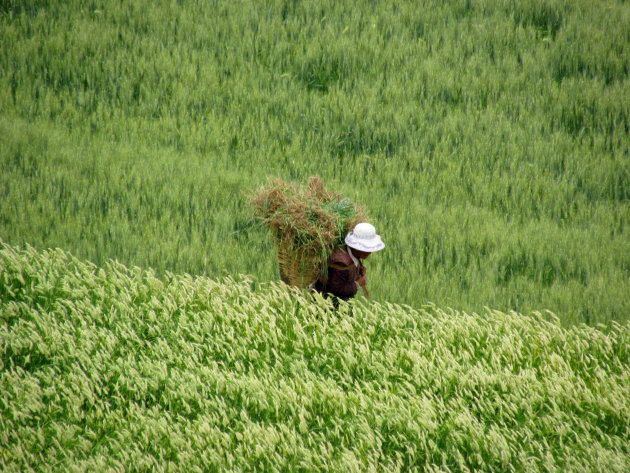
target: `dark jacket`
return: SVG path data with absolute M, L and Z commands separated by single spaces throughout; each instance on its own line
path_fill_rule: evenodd
M 347 252 L 345 246 L 335 249 L 328 261 L 328 273 L 326 278 L 322 277 L 315 283 L 314 288 L 317 291 L 324 294 L 331 294 L 343 300 L 347 300 L 355 296 L 358 289 L 358 285 L 356 281 L 365 273 L 365 267 L 359 262 L 359 267 L 356 266 Z

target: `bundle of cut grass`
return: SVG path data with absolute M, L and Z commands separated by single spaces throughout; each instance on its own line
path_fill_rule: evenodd
M 284 282 L 293 286 L 306 287 L 326 271 L 326 262 L 335 247 L 343 244 L 344 236 L 358 223 L 365 220 L 364 210 L 351 200 L 338 193 L 327 190 L 319 177 L 314 176 L 309 178 L 306 185 L 294 185 L 277 178 L 271 180 L 269 184 L 257 190 L 251 197 L 250 201 L 258 217 L 270 227 L 276 243 L 281 277 Z

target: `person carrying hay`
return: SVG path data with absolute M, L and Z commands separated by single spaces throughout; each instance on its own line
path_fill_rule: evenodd
M 344 240 L 345 244 L 335 249 L 327 261 L 327 274 L 322 276 L 313 284 L 313 289 L 325 296 L 331 295 L 343 300 L 347 300 L 355 296 L 360 286 L 368 298 L 366 271 L 362 261 L 368 258 L 371 253 L 382 250 L 385 246 L 373 225 L 364 222 L 356 225 L 352 231 L 348 232 Z
M 371 253 L 383 249 L 384 245 L 372 224 L 364 223 L 367 218 L 362 207 L 340 193 L 327 190 L 319 177 L 311 176 L 305 185 L 291 184 L 276 178 L 270 180 L 269 184 L 258 189 L 250 196 L 250 202 L 258 218 L 268 226 L 275 241 L 280 279 L 289 286 L 314 289 L 324 295 L 346 300 L 355 296 L 360 285 L 367 296 L 365 268 L 360 262 Z

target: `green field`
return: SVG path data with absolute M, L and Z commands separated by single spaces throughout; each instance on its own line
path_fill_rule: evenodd
M 622 1 L 463 0 L 441 1 L 87 1 L 3 0 L 0 11 L 0 237 L 10 244 L 63 249 L 101 265 L 111 258 L 130 266 L 216 277 L 246 274 L 261 282 L 279 279 L 271 236 L 253 221 L 245 196 L 272 176 L 301 181 L 316 173 L 329 185 L 364 204 L 388 247 L 369 261 L 370 290 L 375 300 L 418 305 L 429 303 L 471 312 L 489 307 L 504 311 L 552 310 L 566 325 L 630 319 L 630 81 L 630 5 Z
M 154 272 L 108 262 L 103 268 L 78 260 L 61 250 L 41 252 L 30 248 L 21 251 L 0 243 L 0 470 L 4 473 L 49 472 L 332 472 L 542 472 L 627 473 L 630 469 L 630 323 L 612 323 L 606 332 L 583 325 L 564 328 L 550 315 L 527 316 L 488 310 L 474 315 L 428 306 L 421 309 L 357 300 L 334 311 L 330 302 L 274 282 L 253 287 L 251 280 L 230 278 L 220 281 L 186 275 L 156 276 Z

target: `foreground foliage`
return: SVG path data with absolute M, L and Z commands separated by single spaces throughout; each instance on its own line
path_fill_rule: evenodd
M 347 2 L 330 0 L 137 0 L 117 3 L 109 0 L 3 0 L 0 4 L 0 61 L 0 236 L 13 244 L 63 248 L 101 265 L 109 259 L 164 271 L 204 275 L 249 274 L 260 280 L 279 279 L 276 258 L 269 232 L 253 225 L 244 194 L 265 183 L 267 174 L 299 182 L 316 173 L 330 186 L 365 206 L 389 248 L 369 262 L 372 298 L 417 305 L 429 302 L 473 312 L 487 305 L 507 311 L 552 310 L 566 325 L 630 319 L 630 131 L 630 3 L 617 0 L 355 0 Z
M 539 315 L 527 316 L 490 311 L 472 315 L 430 307 L 419 309 L 366 302 L 344 305 L 336 312 L 321 298 L 274 284 L 254 289 L 248 279 L 215 281 L 205 278 L 171 274 L 159 279 L 152 272 L 111 263 L 102 268 L 77 260 L 61 250 L 41 252 L 4 247 L 0 252 L 0 469 L 4 472 L 49 471 L 282 471 L 286 472 L 505 471 L 539 471 L 628 472 L 629 460 L 630 385 L 628 359 L 630 325 L 613 324 L 607 333 L 581 325 L 567 330 Z

